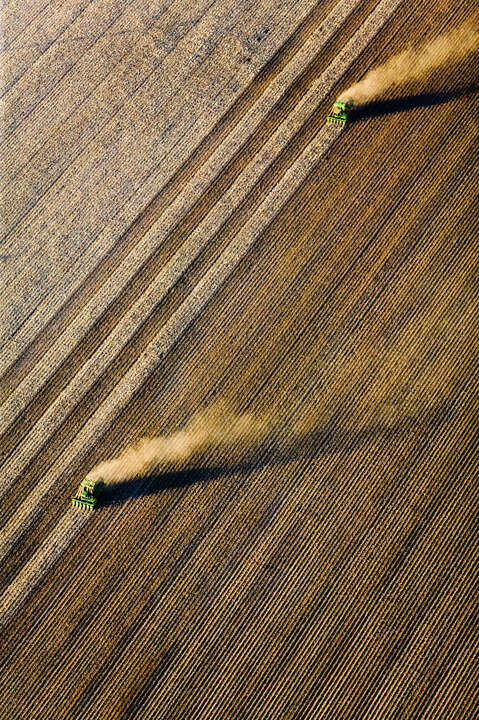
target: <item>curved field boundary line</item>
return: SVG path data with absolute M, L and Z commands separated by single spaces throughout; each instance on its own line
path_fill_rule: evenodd
M 24 531 L 23 522 L 31 515 L 34 508 L 54 483 L 58 475 L 70 461 L 72 455 L 77 456 L 89 446 L 108 426 L 124 405 L 128 402 L 158 364 L 158 360 L 173 346 L 213 296 L 258 237 L 307 176 L 320 157 L 328 150 L 342 131 L 342 126 L 326 126 L 314 139 L 290 168 L 260 207 L 262 215 L 257 224 L 255 216 L 248 222 L 206 274 L 193 291 L 118 384 L 107 399 L 87 422 L 72 444 L 57 460 L 47 474 L 30 495 L 2 533 L 2 550 L 8 550 L 14 539 Z M 382 0 L 368 19 L 339 55 L 321 79 L 333 85 L 343 73 L 333 74 L 339 61 L 344 62 L 345 57 L 350 56 L 349 65 L 381 28 L 402 0 Z M 28 585 L 36 586 L 43 575 L 42 564 L 35 565 L 38 553 L 32 558 L 30 568 L 40 568 L 29 573 L 34 575 Z M 53 553 L 57 558 L 63 551 L 63 544 L 61 549 Z M 9 478 L 11 484 L 17 475 Z
M 166 156 L 164 165 L 156 170 L 147 181 L 148 195 L 154 194 L 154 198 L 139 217 L 135 219 L 134 214 L 137 200 L 135 194 L 128 200 L 126 212 L 134 226 L 126 231 L 127 251 L 139 240 L 139 231 L 148 230 L 159 217 L 171 201 L 181 193 L 186 210 L 190 207 L 190 196 L 198 198 L 195 175 L 202 171 L 201 165 L 191 171 L 189 166 L 194 165 L 196 156 L 209 139 L 208 135 L 190 152 L 191 135 L 201 134 L 201 124 L 206 118 L 200 119 L 171 150 L 175 157 Z M 0 370 L 2 374 L 38 335 L 40 329 L 50 322 L 58 311 L 85 282 L 85 278 L 103 261 L 108 258 L 117 243 L 117 223 L 112 221 L 97 237 L 85 252 L 61 286 L 38 307 L 41 297 L 36 298 L 37 305 L 31 317 L 5 345 L 1 353 Z M 313 29 L 314 42 L 309 41 L 293 55 L 288 64 L 280 71 L 279 78 L 284 77 L 284 81 L 275 76 L 264 92 L 264 99 L 254 91 L 258 79 L 254 77 L 243 92 L 250 101 L 242 108 L 242 95 L 233 104 L 224 117 L 231 119 L 225 128 L 223 119 L 219 120 L 220 128 L 214 127 L 209 134 L 219 136 L 218 140 L 221 144 L 240 122 L 243 128 L 254 122 L 256 113 L 260 117 L 267 114 L 276 101 L 275 93 L 281 92 L 281 87 L 287 87 L 296 75 L 293 68 L 303 66 L 304 57 L 309 57 L 314 43 L 319 43 L 316 51 L 323 46 L 322 35 L 329 36 L 339 28 L 344 16 L 342 11 L 343 5 L 351 5 L 352 0 L 346 3 L 342 0 L 318 28 Z M 218 145 L 207 155 L 206 162 L 215 151 L 219 155 L 223 152 Z M 190 156 L 178 169 L 178 164 L 189 150 Z M 209 182 L 208 176 L 201 186 L 205 192 Z M 258 88 L 261 93 L 261 76 L 263 71 L 260 67 L 258 74 L 260 81 Z M 240 107 L 241 115 L 236 117 L 235 107 Z M 177 180 L 172 194 L 170 183 Z M 273 59 L 269 56 L 265 60 L 265 66 Z M 302 24 L 293 34 L 300 34 Z M 281 49 L 271 54 L 276 58 Z M 159 192 L 155 189 L 159 184 L 162 188 Z M 338 13 L 339 25 L 335 19 Z M 226 156 L 231 149 L 224 151 Z M 289 73 L 292 79 L 288 82 Z
M 0 433 L 4 432 L 23 411 L 74 348 L 81 353 L 78 344 L 87 331 L 96 323 L 107 308 L 134 280 L 134 276 L 145 261 L 175 228 L 183 215 L 193 206 L 244 140 L 244 136 L 252 133 L 262 119 L 273 107 L 276 94 L 285 91 L 304 69 L 317 51 L 318 39 L 315 34 L 299 54 L 300 62 L 279 78 L 272 89 L 232 132 L 222 146 L 211 158 L 195 186 L 188 186 L 165 212 L 161 223 L 153 226 L 125 259 L 113 276 L 89 302 L 11 395 L 1 408 Z M 201 251 L 210 243 L 236 207 L 238 207 L 266 170 L 290 141 L 329 91 L 321 76 L 222 197 L 116 326 L 112 332 L 78 373 L 74 382 L 86 386 L 81 378 L 86 373 L 90 385 L 127 342 L 144 320 L 162 300 Z M 321 38 L 324 43 L 329 39 L 329 32 Z M 341 61 L 335 64 L 341 70 Z

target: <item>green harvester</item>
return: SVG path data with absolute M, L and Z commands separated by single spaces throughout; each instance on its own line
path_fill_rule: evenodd
M 104 482 L 101 478 L 98 480 L 92 480 L 86 477 L 81 483 L 76 495 L 77 496 L 72 497 L 72 505 L 77 508 L 89 510 L 93 510 L 97 505 L 99 496 L 104 488 Z
M 331 123 L 340 124 L 345 124 L 347 121 L 352 110 L 354 106 L 353 101 L 336 101 L 333 105 L 331 112 L 327 117 L 327 122 Z

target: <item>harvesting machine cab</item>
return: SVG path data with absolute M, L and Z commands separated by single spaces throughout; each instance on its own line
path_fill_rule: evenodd
M 352 101 L 338 101 L 340 100 L 334 102 L 333 107 L 330 113 L 327 117 L 327 122 L 331 123 L 340 124 L 345 124 L 347 121 L 351 112 L 353 109 L 354 105 Z
M 104 486 L 104 483 L 102 479 L 96 480 L 92 480 L 86 477 L 81 483 L 76 495 L 72 499 L 72 505 L 77 508 L 91 510 L 95 508 L 98 502 L 98 498 Z

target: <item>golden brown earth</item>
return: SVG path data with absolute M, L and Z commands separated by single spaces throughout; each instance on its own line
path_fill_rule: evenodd
M 476 15 L 473 1 L 385 0 L 7 0 L 2 8 L 2 322 L 0 342 L 1 559 L 1 715 L 8 719 L 119 718 L 211 719 L 470 718 L 474 708 L 474 515 L 476 494 L 477 356 L 477 57 L 449 67 L 363 107 L 345 128 L 324 124 L 333 99 L 366 72 L 409 44 L 424 42 Z M 241 412 L 274 413 L 282 433 L 312 417 L 317 418 L 302 441 L 281 447 L 271 439 L 241 463 L 221 449 L 194 467 L 108 487 L 99 510 L 88 514 L 70 509 L 70 497 L 90 468 L 145 435 L 168 433 L 219 400 Z

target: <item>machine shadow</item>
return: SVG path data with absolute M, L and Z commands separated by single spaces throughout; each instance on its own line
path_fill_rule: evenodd
M 395 98 L 387 100 L 382 100 L 374 101 L 358 107 L 352 110 L 349 117 L 349 121 L 353 123 L 368 119 L 391 114 L 410 111 L 419 108 L 425 108 L 446 103 L 452 100 L 476 94 L 479 89 L 479 82 L 455 89 L 423 93 Z
M 106 485 L 100 500 L 100 506 L 105 507 L 122 504 L 129 499 L 156 494 L 168 489 L 177 488 L 184 488 L 197 483 L 211 480 L 222 475 L 234 473 L 245 473 L 270 465 L 280 465 L 301 459 L 313 459 L 339 452 L 352 452 L 371 442 L 380 439 L 384 441 L 392 440 L 420 428 L 436 426 L 447 420 L 451 412 L 450 403 L 442 403 L 433 410 L 417 418 L 409 416 L 389 426 L 373 425 L 354 432 L 339 427 L 334 420 L 327 425 L 313 430 L 286 446 L 257 449 L 236 462 L 224 462 L 144 477 L 139 477 Z

